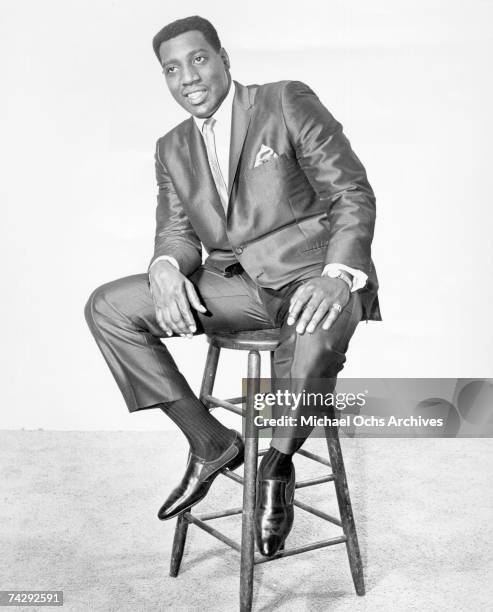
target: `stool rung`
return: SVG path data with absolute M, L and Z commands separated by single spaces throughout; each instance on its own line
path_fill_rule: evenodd
M 214 396 L 210 395 L 205 395 L 203 399 L 206 403 L 209 401 L 225 402 L 229 404 L 241 404 L 246 403 L 247 398 L 244 396 L 229 398 L 223 400 Z
M 312 453 L 303 449 L 300 449 L 296 452 L 300 455 L 318 462 L 329 467 L 331 467 L 331 465 L 329 461 L 321 456 L 314 453 Z
M 302 481 L 296 482 L 295 489 L 302 488 L 333 481 L 335 480 L 334 474 L 330 474 L 330 475 L 323 477 L 316 478 L 304 480 Z
M 223 408 L 241 416 L 244 416 L 245 410 L 234 405 L 235 400 L 241 400 L 244 398 L 231 398 L 231 400 L 223 400 L 210 395 L 206 395 L 201 399 L 208 407 L 212 406 L 219 407 Z M 235 403 L 240 403 L 239 401 Z
M 192 523 L 196 525 L 208 533 L 229 546 L 235 550 L 241 553 L 241 546 L 237 543 L 223 534 L 219 531 L 211 527 L 206 523 L 200 519 L 196 517 L 189 512 L 185 512 L 183 516 L 187 521 Z
M 342 522 L 337 518 L 332 516 L 302 502 L 295 499 L 294 501 L 294 505 L 316 516 L 334 524 L 342 528 Z M 334 480 L 335 478 L 333 474 L 329 475 L 329 476 L 317 478 L 296 483 L 295 488 L 301 488 Z M 240 484 L 243 484 L 244 478 L 235 473 L 228 470 L 224 470 L 223 475 Z
M 302 546 L 284 550 L 271 557 L 265 557 L 255 553 L 254 564 L 262 563 L 287 556 L 291 556 L 318 549 L 346 542 L 347 539 L 345 535 L 336 537 Z M 184 519 L 194 524 L 238 552 L 241 552 L 241 545 L 223 534 L 223 533 L 211 527 L 201 519 L 189 512 L 184 512 Z M 239 512 L 243 511 L 240 507 Z
M 331 474 L 323 477 L 309 479 L 302 481 L 297 482 L 295 486 L 296 489 L 303 488 L 320 484 L 327 482 L 335 481 L 335 475 Z M 240 484 L 244 484 L 244 478 L 237 474 L 228 470 L 224 470 L 223 475 Z
M 294 505 L 316 516 L 334 524 L 342 528 L 342 522 L 337 518 L 327 514 L 309 505 L 299 501 L 295 499 L 294 501 Z
M 200 514 L 195 514 L 194 516 L 202 521 L 206 521 L 233 515 L 240 514 L 244 511 L 242 507 L 238 507 L 222 511 L 208 513 Z
M 254 560 L 254 564 L 258 564 L 267 562 L 284 557 L 299 554 L 313 550 L 338 544 L 345 543 L 347 539 L 346 536 L 341 536 L 310 544 L 281 551 L 281 552 L 271 557 L 266 557 L 256 554 Z
M 225 470 L 222 474 L 227 477 L 236 482 L 242 485 L 244 480 L 243 477 L 235 473 L 228 470 Z

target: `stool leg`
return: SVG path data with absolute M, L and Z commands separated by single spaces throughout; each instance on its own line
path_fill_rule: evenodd
M 356 592 L 360 596 L 365 595 L 365 590 L 363 570 L 350 496 L 347 482 L 343 459 L 337 428 L 333 427 L 326 427 L 325 432 L 331 466 L 335 479 L 334 481 L 337 499 L 339 507 L 344 535 L 347 537 L 346 544 L 350 568 Z
M 180 514 L 177 520 L 174 537 L 171 556 L 170 568 L 169 575 L 172 577 L 176 577 L 179 571 L 183 554 L 189 522 L 184 518 L 183 514 Z
M 258 449 L 258 432 L 254 423 L 255 412 L 254 407 L 254 395 L 259 392 L 260 364 L 260 353 L 253 349 L 248 356 L 248 372 L 245 431 L 245 454 L 243 500 L 240 582 L 240 612 L 250 612 L 252 606 L 253 588 L 254 553 L 254 518 L 256 491 L 257 457 Z
M 206 395 L 211 395 L 213 390 L 216 374 L 220 352 L 221 349 L 213 344 L 209 345 L 208 353 L 203 375 L 199 398 L 203 402 Z
M 189 523 L 182 515 L 178 515 L 176 524 L 170 564 L 170 576 L 177 577 L 183 555 Z M 203 376 L 199 398 L 202 402 L 205 396 L 211 394 L 213 389 L 218 363 L 220 348 L 212 344 L 210 344 Z

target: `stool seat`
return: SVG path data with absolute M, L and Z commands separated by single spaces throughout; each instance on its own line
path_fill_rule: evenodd
M 207 338 L 209 343 L 218 347 L 227 349 L 240 350 L 274 351 L 277 347 L 279 343 L 280 333 L 280 329 L 269 329 L 249 331 L 233 332 L 216 332 L 207 334 Z

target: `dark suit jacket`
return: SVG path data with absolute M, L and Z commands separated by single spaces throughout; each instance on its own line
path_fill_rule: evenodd
M 291 282 L 319 274 L 326 263 L 341 263 L 365 272 L 369 277 L 366 287 L 360 291 L 363 305 L 363 318 L 380 320 L 377 292 L 378 284 L 371 256 L 371 247 L 375 217 L 375 199 L 363 166 L 352 150 L 338 123 L 308 86 L 300 82 L 285 81 L 245 87 L 237 83 L 233 106 L 229 175 L 229 204 L 226 216 L 212 177 L 203 140 L 194 120 L 190 117 L 157 141 L 156 174 L 159 187 L 154 259 L 162 254 L 176 258 L 183 273 L 188 276 L 202 264 L 201 243 L 209 253 L 204 265 L 224 273 L 227 267 L 239 261 L 247 273 L 259 286 L 277 289 Z M 257 153 L 262 145 L 270 146 L 279 156 L 254 168 Z

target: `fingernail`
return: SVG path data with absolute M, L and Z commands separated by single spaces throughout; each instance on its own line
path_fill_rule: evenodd
M 314 331 L 315 327 L 312 325 L 310 325 L 307 327 L 307 331 L 310 333 L 312 333 Z
M 172 332 L 171 331 L 167 331 L 166 333 L 168 337 L 172 336 Z
M 193 333 L 196 331 L 196 326 L 194 325 L 190 325 L 192 326 L 189 326 L 190 331 Z
M 294 318 L 290 316 L 289 316 L 287 320 L 287 324 L 290 325 L 292 325 L 294 322 Z
M 299 325 L 296 328 L 296 332 L 300 334 L 303 333 L 303 326 Z

